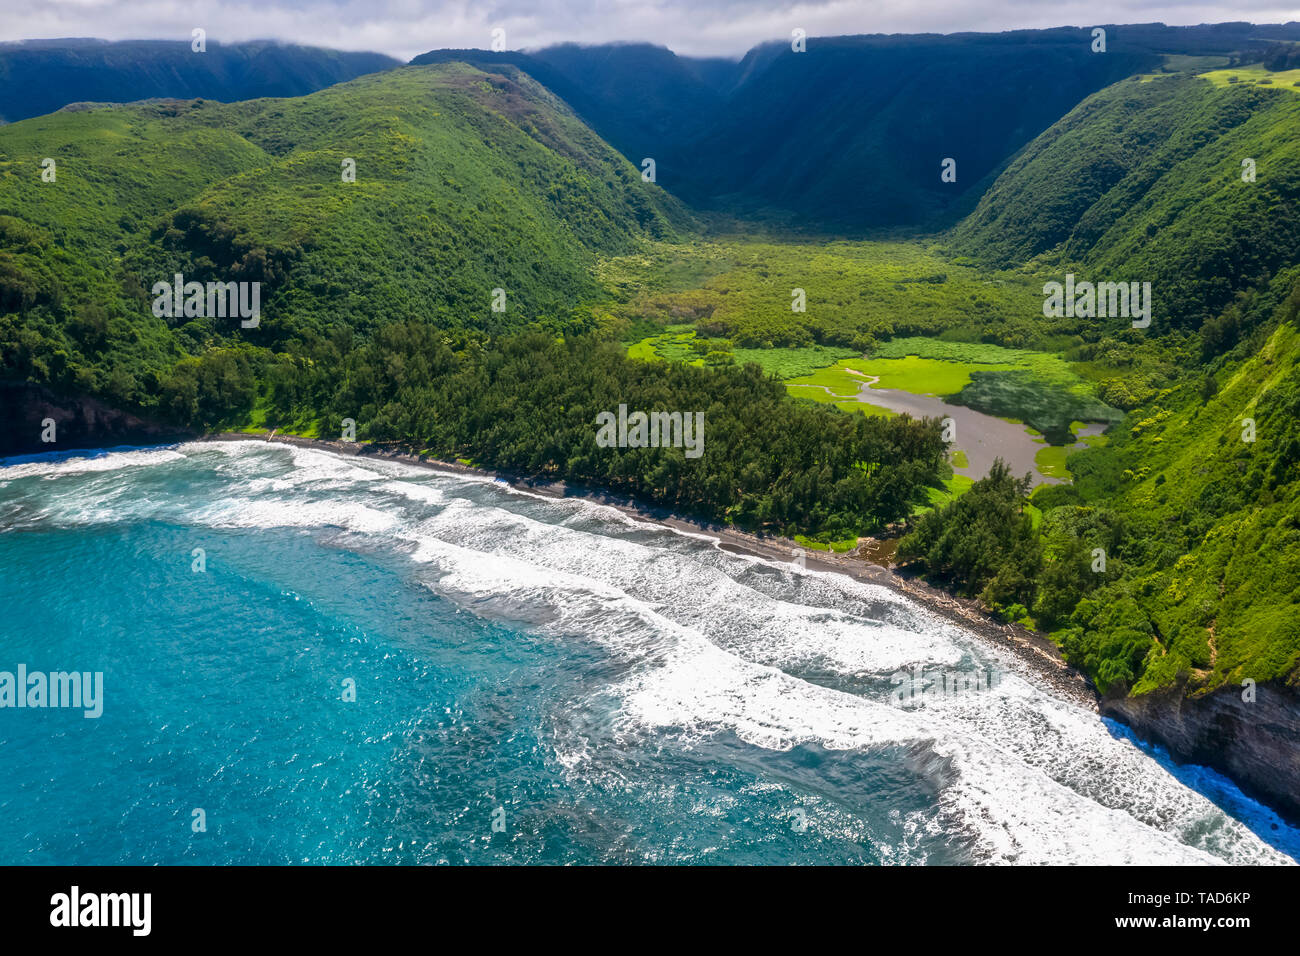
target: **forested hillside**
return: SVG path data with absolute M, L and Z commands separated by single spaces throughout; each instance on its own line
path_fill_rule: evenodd
M 577 121 L 560 102 L 525 75 L 486 75 L 462 64 L 379 73 L 299 99 L 223 104 L 195 100 L 59 113 L 0 128 L 0 331 L 5 375 L 105 397 L 140 409 L 156 406 L 178 360 L 217 361 L 222 347 L 264 348 L 350 326 L 361 330 L 414 316 L 451 326 L 518 327 L 535 320 L 568 320 L 573 309 L 596 294 L 592 271 L 597 255 L 629 251 L 640 237 L 668 237 L 691 221 L 683 209 Z M 189 281 L 261 281 L 261 325 L 242 331 L 236 322 L 154 317 L 150 289 L 179 272 Z M 355 161 L 355 182 L 344 182 L 344 160 Z M 45 158 L 55 160 L 53 182 L 42 179 Z M 503 289 L 502 311 L 492 311 L 493 289 Z
M 507 63 L 526 71 L 566 100 L 591 127 L 638 165 L 646 157 L 655 158 L 659 184 L 695 205 L 772 224 L 840 233 L 891 227 L 937 227 L 968 211 L 1015 153 L 1094 92 L 1142 71 L 1161 70 L 1198 57 L 1264 56 L 1283 40 L 1300 40 L 1300 26 L 1237 23 L 1170 28 L 1161 24 L 1106 25 L 1106 52 L 1094 52 L 1091 27 L 981 34 L 809 37 L 801 54 L 786 40 L 756 46 L 738 64 L 694 59 L 644 44 L 564 45 L 536 51 L 436 50 L 416 58 L 415 63 L 463 60 L 488 68 Z M 943 159 L 956 160 L 956 181 L 940 179 Z
M 364 74 L 395 68 L 399 62 L 383 54 L 350 52 L 267 42 L 224 45 L 212 40 L 201 53 L 193 50 L 191 39 L 172 41 L 151 40 L 112 42 L 90 39 L 62 39 L 0 43 L 0 122 L 12 122 L 49 113 L 73 103 L 126 102 L 155 98 L 206 98 L 227 102 L 265 96 L 299 96 Z
M 1300 355 L 1300 90 L 1281 88 L 1263 74 L 1220 84 L 1213 75 L 1134 78 L 1091 97 L 1024 150 L 951 237 L 955 249 L 990 264 L 1016 266 L 1057 278 L 1068 269 L 1091 281 L 1150 281 L 1155 307 L 1151 327 L 1133 330 L 1126 319 L 1077 319 L 1088 343 L 1070 352 L 1075 359 L 1130 364 L 1128 379 L 1102 395 L 1132 413 L 1109 433 L 1108 444 L 1069 456 L 1073 485 L 1039 488 L 1031 497 L 1008 476 L 976 484 L 970 496 L 924 519 L 899 550 L 932 576 L 983 599 L 1006 615 L 1052 632 L 1071 659 L 1107 691 L 1140 693 L 1178 685 L 1193 693 L 1248 680 L 1297 682 L 1300 669 Z M 1007 533 L 981 538 L 978 531 L 993 526 Z
M 1300 89 L 1245 83 L 1217 86 L 1204 77 L 1182 74 L 1122 82 L 1088 99 L 1024 149 L 953 234 L 954 249 L 980 261 L 1002 267 L 1041 256 L 1041 265 L 1101 281 L 1151 281 L 1157 327 L 1196 331 L 1215 321 L 1240 293 L 1264 295 L 1274 274 L 1296 261 L 1300 233 Z M 1266 317 L 1289 287 L 1277 290 L 1263 309 L 1249 308 L 1254 322 Z
M 688 369 L 667 378 L 599 338 L 597 257 L 625 254 L 693 228 L 691 215 L 576 119 L 563 103 L 527 76 L 507 66 L 489 73 L 455 63 L 378 73 L 299 99 L 225 104 L 191 100 L 52 114 L 0 129 L 0 337 L 6 377 L 85 395 L 198 429 L 261 424 L 329 435 L 351 417 L 360 436 L 552 477 L 592 481 L 704 516 L 783 530 L 846 533 L 903 519 L 944 473 L 943 448 L 935 425 L 910 421 L 878 422 L 788 403 L 782 386 L 750 368 L 717 373 Z M 708 457 L 688 461 L 680 447 L 595 452 L 593 416 L 624 404 L 706 414 Z M 153 315 L 151 288 L 180 272 L 187 280 L 261 282 L 262 310 L 256 329 L 222 318 Z M 41 178 L 46 156 L 56 159 L 54 180 Z M 346 161 L 355 162 L 355 183 L 343 180 Z
M 1269 326 L 1250 341 L 1250 355 L 1186 375 L 1115 428 L 1107 446 L 1082 450 L 1068 459 L 1075 484 L 1040 488 L 1030 497 L 1006 475 L 976 483 L 971 492 L 947 508 L 924 517 L 899 552 L 960 592 L 981 597 L 1011 620 L 1025 620 L 1054 634 L 1069 657 L 1105 690 L 1144 692 L 1186 680 L 1194 690 L 1212 689 L 1226 682 L 1295 680 L 1300 653 L 1300 504 L 1300 283 Z

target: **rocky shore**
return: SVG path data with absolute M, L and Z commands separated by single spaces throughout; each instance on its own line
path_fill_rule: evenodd
M 1108 696 L 1101 701 L 1100 712 L 1130 726 L 1143 739 L 1161 744 L 1180 761 L 1211 766 L 1226 774 L 1244 790 L 1294 820 L 1300 820 L 1300 692 L 1276 681 L 1251 687 L 1229 685 L 1208 693 L 1199 694 L 1182 685 L 1140 696 Z
M 448 472 L 492 476 L 532 493 L 558 497 L 579 497 L 619 509 L 633 516 L 681 531 L 713 536 L 725 550 L 787 563 L 800 553 L 807 568 L 841 573 L 900 592 L 927 609 L 979 635 L 988 642 L 1013 653 L 1027 667 L 1058 692 L 1096 711 L 1098 698 L 1089 681 L 1066 663 L 1055 644 L 1045 637 L 1020 626 L 1002 624 L 983 612 L 978 602 L 960 599 L 896 570 L 876 564 L 860 551 L 842 555 L 805 549 L 791 539 L 773 535 L 757 534 L 686 518 L 668 510 L 599 489 L 562 482 L 554 482 L 420 456 L 406 450 L 372 443 L 332 441 L 271 434 L 221 433 L 206 437 L 215 440 L 235 441 L 264 440 L 362 457 L 379 457 Z
M 873 561 L 866 547 L 844 554 L 806 550 L 788 538 L 750 533 L 688 518 L 599 489 L 505 473 L 420 456 L 398 446 L 313 439 L 274 434 L 223 433 L 205 436 L 209 440 L 239 441 L 266 440 L 347 455 L 379 457 L 448 472 L 493 476 L 523 490 L 558 497 L 580 497 L 621 509 L 631 515 L 681 531 L 713 536 L 725 550 L 788 562 L 800 551 L 808 568 L 842 573 L 898 592 L 1010 653 L 1056 692 L 1130 726 L 1142 738 L 1165 747 L 1178 761 L 1208 765 L 1228 775 L 1248 792 L 1291 817 L 1300 821 L 1300 691 L 1280 685 L 1260 685 L 1254 701 L 1242 700 L 1242 688 L 1232 687 L 1201 695 L 1179 687 L 1138 697 L 1116 696 L 1100 697 L 1087 679 L 1067 663 L 1051 639 L 1027 629 L 997 622 L 976 602 L 957 598 L 899 570 Z M 109 408 L 94 400 L 58 397 L 36 386 L 6 384 L 0 387 L 0 413 L 7 424 L 0 439 L 0 456 L 69 448 L 158 443 L 196 438 Z M 43 419 L 58 422 L 58 442 L 53 445 L 39 442 Z
M 96 448 L 116 445 L 163 443 L 192 437 L 182 429 L 156 423 L 111 407 L 94 398 L 57 394 L 41 386 L 28 383 L 0 381 L 0 457 L 83 448 Z
M 1294 689 L 1269 685 L 1258 687 L 1256 702 L 1242 702 L 1239 688 L 1225 688 L 1210 695 L 1190 695 L 1181 687 L 1139 697 L 1101 697 L 1088 679 L 1068 664 L 1050 638 L 1019 626 L 1003 624 L 986 613 L 978 602 L 955 597 L 897 569 L 872 562 L 862 548 L 846 554 L 811 551 L 784 537 L 756 534 L 695 520 L 600 489 L 543 480 L 428 458 L 395 446 L 300 438 L 295 436 L 225 433 L 207 437 L 220 440 L 269 440 L 348 455 L 380 457 L 447 472 L 494 476 L 520 489 L 557 497 L 582 497 L 677 530 L 715 537 L 723 549 L 779 561 L 790 561 L 800 551 L 807 567 L 846 574 L 856 579 L 890 588 L 1014 655 L 1041 680 L 1059 694 L 1130 726 L 1140 738 L 1166 748 L 1177 761 L 1209 766 L 1231 777 L 1247 792 L 1292 818 L 1300 821 L 1300 695 Z

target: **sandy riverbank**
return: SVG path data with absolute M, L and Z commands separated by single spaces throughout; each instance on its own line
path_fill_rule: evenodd
M 782 562 L 794 561 L 796 551 L 803 553 L 806 568 L 843 574 L 894 590 L 1000 648 L 1010 651 L 1033 673 L 1059 693 L 1095 710 L 1099 698 L 1087 680 L 1064 661 L 1058 649 L 1048 638 L 1016 625 L 1004 625 L 982 611 L 977 602 L 958 598 L 891 568 L 883 567 L 853 553 L 842 555 L 803 549 L 793 540 L 773 535 L 761 535 L 681 517 L 668 510 L 595 488 L 546 481 L 430 458 L 373 443 L 333 441 L 272 434 L 221 433 L 205 436 L 203 440 L 232 441 L 268 441 L 353 456 L 382 458 L 445 472 L 495 477 L 519 489 L 555 497 L 578 497 L 616 508 L 640 519 L 652 521 L 678 531 L 713 536 L 724 550 Z

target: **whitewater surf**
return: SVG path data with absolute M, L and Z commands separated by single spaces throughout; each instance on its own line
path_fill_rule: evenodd
M 0 842 L 8 863 L 695 862 L 726 863 L 1291 863 L 1300 847 L 1298 832 L 1213 771 L 1175 765 L 1115 724 L 1046 685 L 1022 661 L 890 589 L 837 574 L 727 551 L 706 535 L 681 533 L 598 503 L 525 494 L 488 478 L 251 440 L 31 457 L 0 465 L 0 593 L 9 612 L 0 627 L 0 659 L 37 669 L 105 673 L 101 719 L 63 710 L 0 710 Z M 899 693 L 936 673 L 945 693 Z

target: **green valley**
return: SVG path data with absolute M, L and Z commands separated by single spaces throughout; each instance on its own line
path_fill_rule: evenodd
M 699 182 L 675 191 L 650 181 L 538 77 L 573 66 L 574 51 L 469 64 L 446 52 L 295 98 L 220 103 L 196 98 L 69 109 L 0 127 L 0 371 L 7 382 L 98 402 L 195 432 L 238 429 L 336 437 L 351 419 L 358 438 L 437 457 L 626 495 L 701 520 L 793 539 L 812 549 L 853 556 L 859 536 L 895 537 L 905 570 L 1047 635 L 1107 695 L 1206 694 L 1250 680 L 1295 688 L 1300 677 L 1300 98 L 1290 76 L 1199 46 L 1163 59 L 1135 42 L 1122 57 L 1051 85 L 1052 118 L 1030 103 L 996 150 L 978 155 L 968 203 L 940 193 L 902 173 L 887 131 L 866 123 L 846 139 L 877 175 L 844 214 L 874 203 L 895 232 L 774 226 L 807 190 L 829 225 L 836 197 L 808 184 L 803 143 L 771 145 L 778 158 L 760 169 L 761 137 L 742 149 L 750 193 L 727 204 L 726 130 L 773 110 L 752 89 L 728 128 L 689 124 L 714 153 Z M 709 450 L 696 461 L 675 447 L 602 447 L 592 423 L 620 406 L 703 413 Z M 180 274 L 192 281 L 259 282 L 261 325 L 151 311 L 152 286 Z M 1069 275 L 1095 282 L 1150 282 L 1154 309 L 1148 328 L 1115 314 L 1047 315 L 1044 286 Z M 603 112 L 629 83 L 615 76 L 607 93 L 571 94 L 636 148 L 672 128 L 660 115 L 650 128 Z M 682 65 L 645 99 L 723 100 Z M 908 114 L 917 91 L 877 92 L 890 117 Z M 766 49 L 749 64 L 786 75 L 790 58 Z M 7 436 L 6 451 L 30 451 L 35 435 Z M 848 70 L 857 45 L 843 43 L 832 60 Z M 917 41 L 930 64 L 950 45 Z M 1052 31 L 1052 44 L 1074 42 L 1074 32 Z M 999 60 L 1025 65 L 997 41 Z

